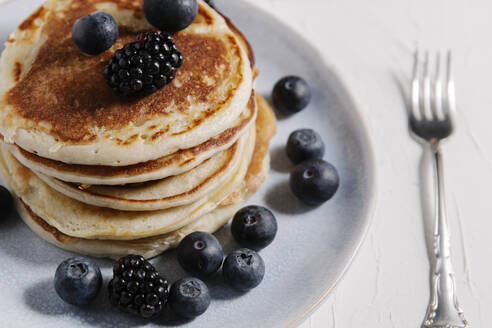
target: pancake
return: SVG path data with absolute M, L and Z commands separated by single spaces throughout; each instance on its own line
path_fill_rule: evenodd
M 218 135 L 195 147 L 182 150 L 156 160 L 144 162 L 129 166 L 94 166 L 69 164 L 44 158 L 28 152 L 15 145 L 9 145 L 10 152 L 25 166 L 36 172 L 67 182 L 94 185 L 118 185 L 143 182 L 161 179 L 187 172 L 215 154 L 228 148 L 255 123 L 257 112 L 254 91 L 246 109 L 235 124 Z
M 72 237 L 62 233 L 47 223 L 20 200 L 16 199 L 16 205 L 19 215 L 23 220 L 38 236 L 52 244 L 68 251 L 96 257 L 104 257 L 118 259 L 123 256 L 131 254 L 136 254 L 144 256 L 146 258 L 152 258 L 171 248 L 176 248 L 184 237 L 195 231 L 201 231 L 212 233 L 217 231 L 230 220 L 235 213 L 242 207 L 243 201 L 255 192 L 247 190 L 244 186 L 249 185 L 251 181 L 245 180 L 245 183 L 235 191 L 235 194 L 241 193 L 241 198 L 236 198 L 236 202 L 232 204 L 221 204 L 211 212 L 203 216 L 191 223 L 175 231 L 158 236 L 133 240 L 109 240 L 87 239 Z M 257 165 L 261 165 L 262 169 L 261 174 L 253 178 L 257 181 L 264 181 L 269 169 L 269 156 L 264 158 L 262 163 L 258 162 Z M 254 177 L 250 174 L 249 177 Z
M 46 241 L 65 250 L 85 255 L 117 259 L 126 255 L 135 254 L 141 255 L 147 258 L 152 258 L 171 248 L 177 247 L 182 239 L 188 234 L 194 231 L 204 231 L 212 233 L 221 228 L 235 213 L 241 207 L 241 203 L 217 208 L 213 211 L 205 215 L 191 224 L 171 233 L 155 237 L 129 241 L 108 240 L 86 239 L 71 237 L 60 232 L 48 224 L 33 212 L 21 201 L 17 200 L 16 207 L 20 217 L 30 227 L 33 232 Z
M 203 199 L 191 204 L 159 211 L 133 212 L 120 211 L 92 206 L 79 202 L 52 189 L 31 171 L 19 163 L 6 149 L 2 146 L 3 164 L 8 173 L 7 181 L 16 195 L 22 199 L 37 215 L 61 232 L 74 237 L 90 239 L 130 240 L 159 235 L 176 230 L 180 228 L 215 209 L 218 204 L 230 197 L 234 190 L 244 183 L 244 177 L 248 169 L 253 149 L 249 152 L 245 151 L 240 167 L 231 180 L 221 186 L 219 190 Z M 261 107 L 258 113 L 256 130 L 261 132 L 270 130 L 268 126 L 276 123 L 264 119 L 271 110 L 267 107 Z M 263 149 L 269 140 L 261 136 L 254 146 L 255 150 Z M 253 157 L 257 159 L 256 153 Z
M 253 146 L 249 153 L 245 152 L 238 168 L 231 179 L 222 185 L 219 190 L 191 204 L 162 210 L 133 212 L 116 210 L 88 205 L 73 199 L 51 188 L 34 173 L 19 163 L 6 149 L 2 146 L 2 165 L 5 165 L 8 173 L 8 183 L 12 188 L 15 194 L 23 200 L 30 208 L 47 222 L 63 233 L 75 237 L 94 239 L 107 239 L 130 240 L 163 234 L 178 229 L 211 211 L 235 189 L 244 179 L 252 153 Z
M 258 108 L 260 108 L 255 124 L 256 134 L 254 154 L 255 157 L 269 159 L 269 149 L 270 141 L 276 133 L 277 127 L 275 113 L 268 103 L 261 95 L 256 96 Z M 246 189 L 254 193 L 263 183 L 266 176 L 264 173 L 265 166 L 262 162 L 253 160 L 248 169 L 245 180 L 247 184 Z
M 225 224 L 241 206 L 246 198 L 255 193 L 265 179 L 269 168 L 269 157 L 268 152 L 262 152 L 268 145 L 269 141 L 275 132 L 275 118 L 273 112 L 265 102 L 260 102 L 265 108 L 259 112 L 257 120 L 257 135 L 254 154 L 248 168 L 245 179 L 216 209 L 204 215 L 195 221 L 177 230 L 167 234 L 128 241 L 87 239 L 68 236 L 50 225 L 18 198 L 16 202 L 19 214 L 26 223 L 38 236 L 55 245 L 68 251 L 99 257 L 108 257 L 116 259 L 127 254 L 139 254 L 147 258 L 156 256 L 170 248 L 177 247 L 179 243 L 185 236 L 194 231 L 205 231 L 211 233 L 216 231 Z M 6 174 L 0 165 L 0 173 Z M 2 180 L 8 181 L 5 175 Z
M 83 188 L 78 185 L 69 183 L 35 172 L 40 178 L 52 188 L 69 197 L 90 205 L 128 211 L 144 211 L 164 209 L 190 204 L 203 198 L 217 190 L 231 178 L 240 165 L 243 153 L 254 146 L 255 129 L 253 125 L 247 134 L 243 136 L 231 147 L 215 155 L 198 166 L 180 175 L 136 185 L 114 186 L 106 186 L 94 185 Z
M 137 33 L 153 29 L 143 17 L 140 0 L 49 0 L 20 25 L 10 37 L 0 61 L 0 132 L 7 143 L 16 144 L 25 150 L 46 158 L 71 164 L 125 166 L 152 160 L 201 144 L 232 126 L 246 106 L 253 86 L 253 70 L 243 42 L 222 16 L 201 1 L 199 14 L 195 22 L 186 29 L 175 34 L 175 41 L 185 59 L 173 82 L 153 94 L 138 100 L 124 99 L 118 96 L 106 85 L 101 72 L 114 51 L 135 38 Z M 104 10 L 113 15 L 119 25 L 120 37 L 112 48 L 97 56 L 86 56 L 76 49 L 71 39 L 71 28 L 75 20 L 95 10 Z

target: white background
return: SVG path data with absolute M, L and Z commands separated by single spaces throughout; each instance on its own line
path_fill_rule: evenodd
M 354 97 L 368 127 L 376 154 L 378 173 L 378 205 L 369 233 L 348 273 L 322 306 L 303 324 L 300 328 L 353 327 L 404 328 L 419 327 L 425 313 L 429 297 L 429 271 L 420 198 L 420 163 L 423 149 L 408 136 L 405 110 L 397 80 L 409 78 L 412 61 L 412 53 L 416 47 L 433 51 L 451 48 L 454 55 L 458 103 L 457 132 L 444 148 L 449 219 L 452 233 L 452 256 L 456 273 L 459 300 L 472 327 L 490 327 L 492 322 L 492 193 L 489 187 L 492 183 L 492 1 L 481 0 L 248 0 L 271 13 L 301 33 L 319 49 L 329 65 L 334 67 Z M 430 163 L 424 162 L 424 168 Z

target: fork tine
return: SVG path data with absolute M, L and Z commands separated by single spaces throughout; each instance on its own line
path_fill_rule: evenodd
M 411 108 L 410 113 L 413 119 L 418 119 L 419 115 L 420 117 L 419 110 L 419 98 L 420 94 L 419 71 L 419 54 L 417 49 L 414 54 L 414 60 L 413 73 L 411 89 Z
M 447 54 L 447 63 L 442 59 L 446 57 L 436 53 L 435 74 L 434 73 L 434 63 L 431 71 L 430 66 L 429 51 L 425 51 L 425 57 L 423 65 L 419 62 L 419 56 L 416 50 L 414 60 L 413 75 L 411 87 L 411 102 L 409 112 L 409 126 L 414 135 L 430 144 L 434 146 L 439 145 L 440 141 L 450 136 L 453 132 L 453 110 L 455 106 L 455 90 L 451 67 L 451 52 Z
M 424 75 L 423 90 L 423 94 L 421 108 L 421 113 L 422 119 L 432 119 L 431 100 L 431 82 L 429 64 L 429 52 L 427 51 L 425 52 L 424 67 Z
M 451 50 L 448 50 L 447 55 L 447 61 L 446 84 L 446 106 L 444 106 L 444 114 L 447 118 L 448 117 L 454 113 L 455 109 L 455 87 L 453 78 L 452 65 L 452 59 Z
M 442 104 L 442 80 L 440 68 L 441 57 L 440 52 L 437 52 L 436 57 L 436 63 L 434 81 L 434 92 L 433 96 L 434 100 L 432 108 L 434 117 L 437 119 L 444 119 L 443 109 Z

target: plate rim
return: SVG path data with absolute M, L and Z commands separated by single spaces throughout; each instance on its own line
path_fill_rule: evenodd
M 362 138 L 361 142 L 365 143 L 363 148 L 366 149 L 368 162 L 366 165 L 371 173 L 368 184 L 370 193 L 368 200 L 367 219 L 364 225 L 362 234 L 354 250 L 346 264 L 331 286 L 322 293 L 309 307 L 303 314 L 295 318 L 288 323 L 286 327 L 290 327 L 295 328 L 301 324 L 323 304 L 331 293 L 339 284 L 354 261 L 366 239 L 371 226 L 374 219 L 379 195 L 378 190 L 378 173 L 376 163 L 375 153 L 371 135 L 370 136 L 368 127 L 360 110 L 360 106 L 347 88 L 343 79 L 336 68 L 330 65 L 320 49 L 312 42 L 301 35 L 296 28 L 292 27 L 273 14 L 265 10 L 255 3 L 248 0 L 238 0 L 268 16 L 276 23 L 289 30 L 293 37 L 305 40 L 311 46 L 313 51 L 322 61 L 323 69 L 329 69 L 340 83 L 341 97 L 350 103 L 354 110 L 351 114 L 360 125 L 359 134 Z

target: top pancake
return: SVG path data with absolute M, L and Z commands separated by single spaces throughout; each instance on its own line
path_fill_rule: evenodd
M 248 106 L 235 124 L 218 135 L 197 146 L 187 149 L 182 149 L 174 153 L 158 159 L 127 166 L 111 166 L 89 165 L 69 164 L 44 158 L 28 152 L 15 145 L 8 146 L 11 153 L 25 166 L 32 170 L 63 181 L 79 184 L 116 185 L 145 182 L 162 179 L 189 171 L 215 154 L 232 146 L 248 129 L 255 121 L 257 113 L 255 97 L 253 94 Z
M 121 166 L 152 160 L 200 144 L 217 135 L 232 125 L 246 106 L 253 86 L 253 73 L 245 44 L 234 27 L 215 11 L 201 1 L 198 18 L 187 29 L 175 34 L 175 41 L 184 57 L 183 65 L 178 71 L 174 81 L 155 93 L 142 99 L 134 100 L 119 97 L 107 86 L 101 73 L 110 57 L 126 43 L 134 40 L 139 32 L 153 30 L 142 15 L 140 0 L 49 0 L 18 27 L 10 37 L 0 62 L 0 132 L 6 141 L 43 157 L 71 164 Z M 113 15 L 119 25 L 120 37 L 113 47 L 100 55 L 88 56 L 77 50 L 71 39 L 71 29 L 75 20 L 96 10 L 103 10 Z

